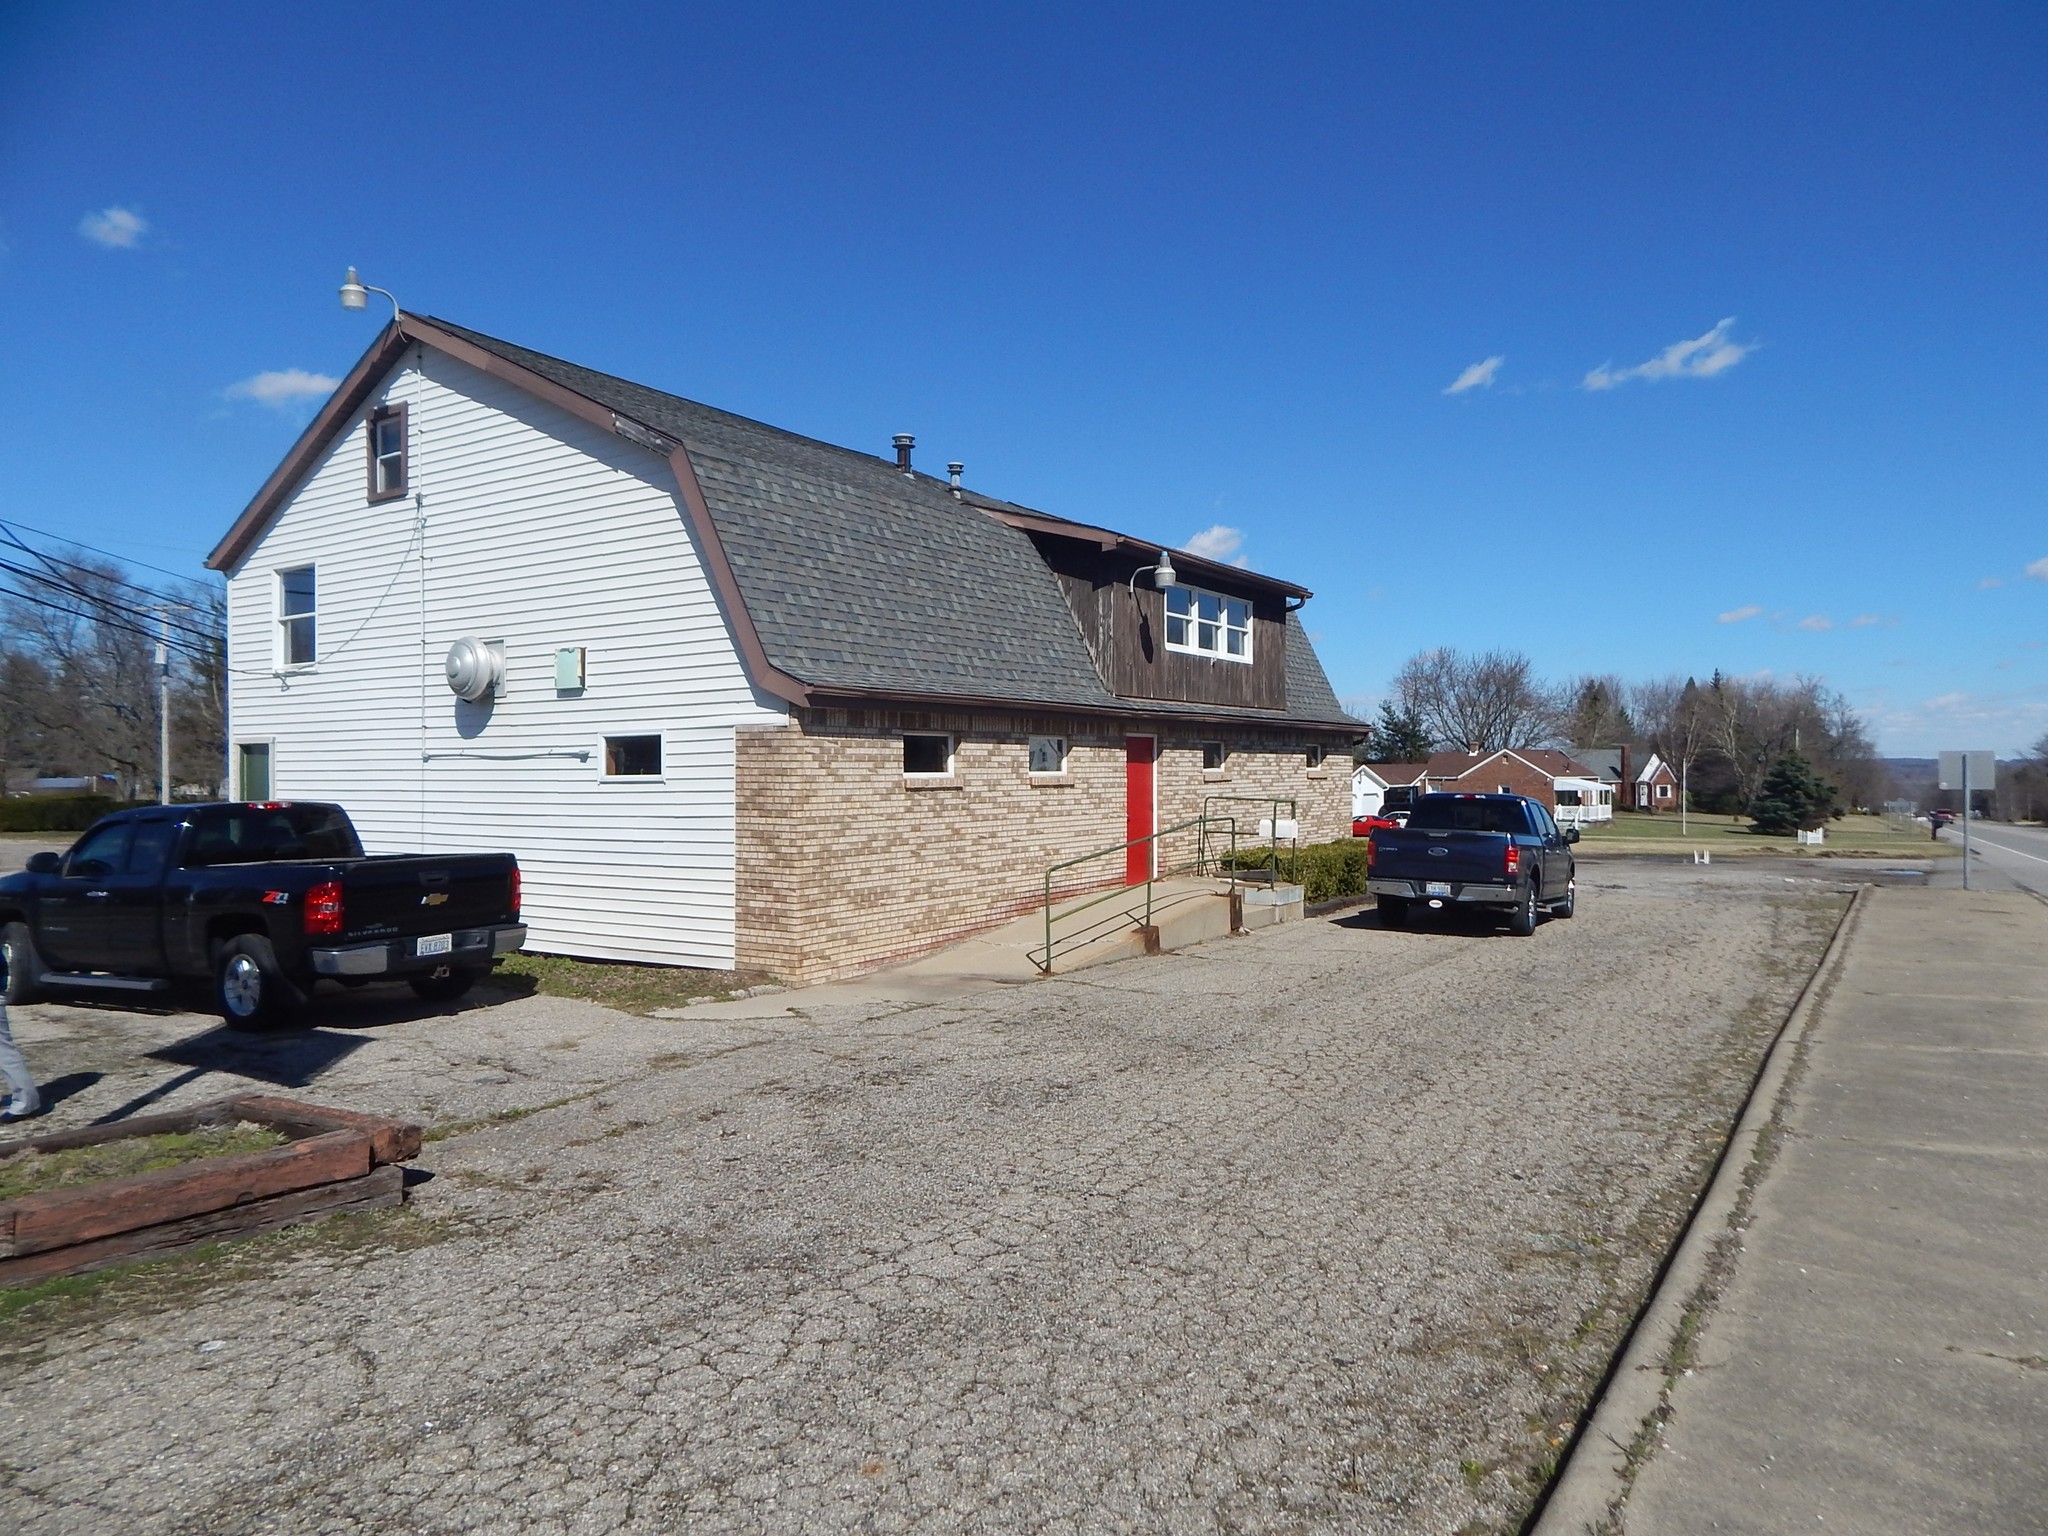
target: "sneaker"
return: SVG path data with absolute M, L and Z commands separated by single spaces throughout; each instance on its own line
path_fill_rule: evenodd
M 4 1111 L 0 1111 L 0 1123 L 13 1123 L 38 1117 L 45 1112 L 45 1106 L 39 1103 L 23 1105 L 19 1100 L 9 1102 Z

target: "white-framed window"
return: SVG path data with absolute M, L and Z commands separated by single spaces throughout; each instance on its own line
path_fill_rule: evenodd
M 1503 794 L 1514 794 L 1515 791 L 1512 785 L 1506 784 L 1500 784 L 1498 788 L 1497 792 Z
M 1067 771 L 1068 742 L 1064 736 L 1035 736 L 1028 737 L 1028 771 L 1033 774 L 1060 775 Z
M 1327 748 L 1319 744 L 1310 744 L 1305 749 L 1305 763 L 1307 770 L 1313 772 L 1323 769 L 1327 755 Z
M 272 797 L 272 743 L 268 741 L 243 741 L 236 744 L 236 795 L 243 801 L 269 801 Z
M 1229 757 L 1229 751 L 1226 743 L 1219 741 L 1206 741 L 1199 744 L 1202 755 L 1202 767 L 1205 772 L 1220 772 L 1227 768 Z
M 660 778 L 663 773 L 663 739 L 659 733 L 611 736 L 604 737 L 603 777 L 610 779 Z
M 954 737 L 939 733 L 907 733 L 903 737 L 903 771 L 906 778 L 928 779 L 950 777 L 953 770 Z
M 1249 601 L 1194 588 L 1176 585 L 1166 592 L 1166 649 L 1171 650 L 1249 664 L 1253 660 L 1252 611 Z
M 277 661 L 281 668 L 312 666 L 317 662 L 317 624 L 316 569 L 312 564 L 278 571 L 277 595 L 278 630 Z
M 1656 786 L 1656 799 L 1672 799 L 1673 791 L 1671 784 L 1659 782 Z

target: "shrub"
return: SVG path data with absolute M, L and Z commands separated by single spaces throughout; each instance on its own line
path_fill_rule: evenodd
M 1305 903 L 1313 903 L 1366 893 L 1366 839 L 1344 838 L 1333 842 L 1278 849 L 1277 880 L 1302 885 Z M 1274 862 L 1274 850 L 1270 846 L 1239 849 L 1235 863 L 1240 870 L 1271 868 Z
M 1825 824 L 1836 807 L 1837 791 L 1818 777 L 1804 759 L 1796 753 L 1781 756 L 1764 780 L 1751 816 L 1757 833 L 1782 835 L 1801 830 L 1811 830 Z
M 0 799 L 0 833 L 43 832 L 82 832 L 104 815 L 140 802 L 130 802 L 97 795 L 52 795 Z

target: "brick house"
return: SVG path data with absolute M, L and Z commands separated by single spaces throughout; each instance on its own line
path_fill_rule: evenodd
M 1593 771 L 1566 753 L 1555 749 L 1521 748 L 1478 754 L 1440 752 L 1433 755 L 1426 768 L 1427 785 L 1431 791 L 1477 793 L 1512 793 L 1536 799 L 1556 814 L 1560 807 L 1559 793 L 1580 796 L 1599 787 Z
M 889 459 L 828 445 L 423 316 L 388 325 L 208 558 L 228 579 L 230 773 L 236 796 L 335 800 L 350 808 L 371 850 L 508 848 L 521 859 L 532 948 L 571 956 L 766 970 L 800 982 L 848 975 L 980 929 L 1036 905 L 1048 865 L 1216 811 L 1260 820 L 1251 796 L 1291 800 L 1304 841 L 1349 833 L 1349 747 L 1363 728 L 1340 708 L 1298 617 L 1306 588 L 989 497 L 912 469 L 907 436 Z M 1146 877 L 1140 851 L 1074 878 L 1077 884 Z
M 1681 789 L 1678 777 L 1670 765 L 1654 752 L 1635 775 L 1629 786 L 1631 808 L 1649 812 L 1672 811 L 1679 809 Z

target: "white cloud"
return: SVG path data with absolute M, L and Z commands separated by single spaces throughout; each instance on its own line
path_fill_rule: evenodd
M 2048 557 L 2044 557 L 2031 563 L 2024 568 L 2027 576 L 2033 579 L 2044 581 L 2048 581 Z
M 1834 621 L 1826 615 L 1814 614 L 1800 620 L 1797 627 L 1803 630 L 1813 632 L 1826 632 L 1834 627 Z
M 1700 337 L 1672 344 L 1656 357 L 1633 367 L 1616 369 L 1606 363 L 1586 374 L 1581 386 L 1592 391 L 1607 390 L 1632 379 L 1655 380 L 1680 377 L 1709 378 L 1733 367 L 1757 347 L 1753 344 L 1738 344 L 1727 337 L 1735 318 L 1729 316 Z
M 2005 584 L 2003 578 L 1995 577 L 1987 577 L 1980 580 L 1977 585 L 1979 590 L 1987 590 L 2001 587 Z
M 325 397 L 338 387 L 339 379 L 299 369 L 265 371 L 229 386 L 224 392 L 229 399 L 245 399 L 278 409 L 286 409 L 308 399 Z
M 1855 628 L 1870 627 L 1881 622 L 1880 616 L 1876 614 L 1861 614 L 1849 621 L 1848 627 Z
M 1760 605 L 1750 604 L 1717 615 L 1717 622 L 1724 624 L 1740 623 L 1760 615 L 1763 611 Z
M 1467 367 L 1442 393 L 1446 395 L 1456 395 L 1473 389 L 1490 387 L 1505 360 L 1503 355 L 1494 355 Z
M 1248 562 L 1239 555 L 1243 537 L 1240 530 L 1221 524 L 1216 524 L 1195 534 L 1180 547 L 1183 552 L 1214 561 L 1231 563 L 1244 568 Z
M 111 248 L 127 248 L 135 246 L 150 227 L 147 221 L 130 209 L 116 206 L 85 215 L 77 228 L 81 236 L 103 246 Z

